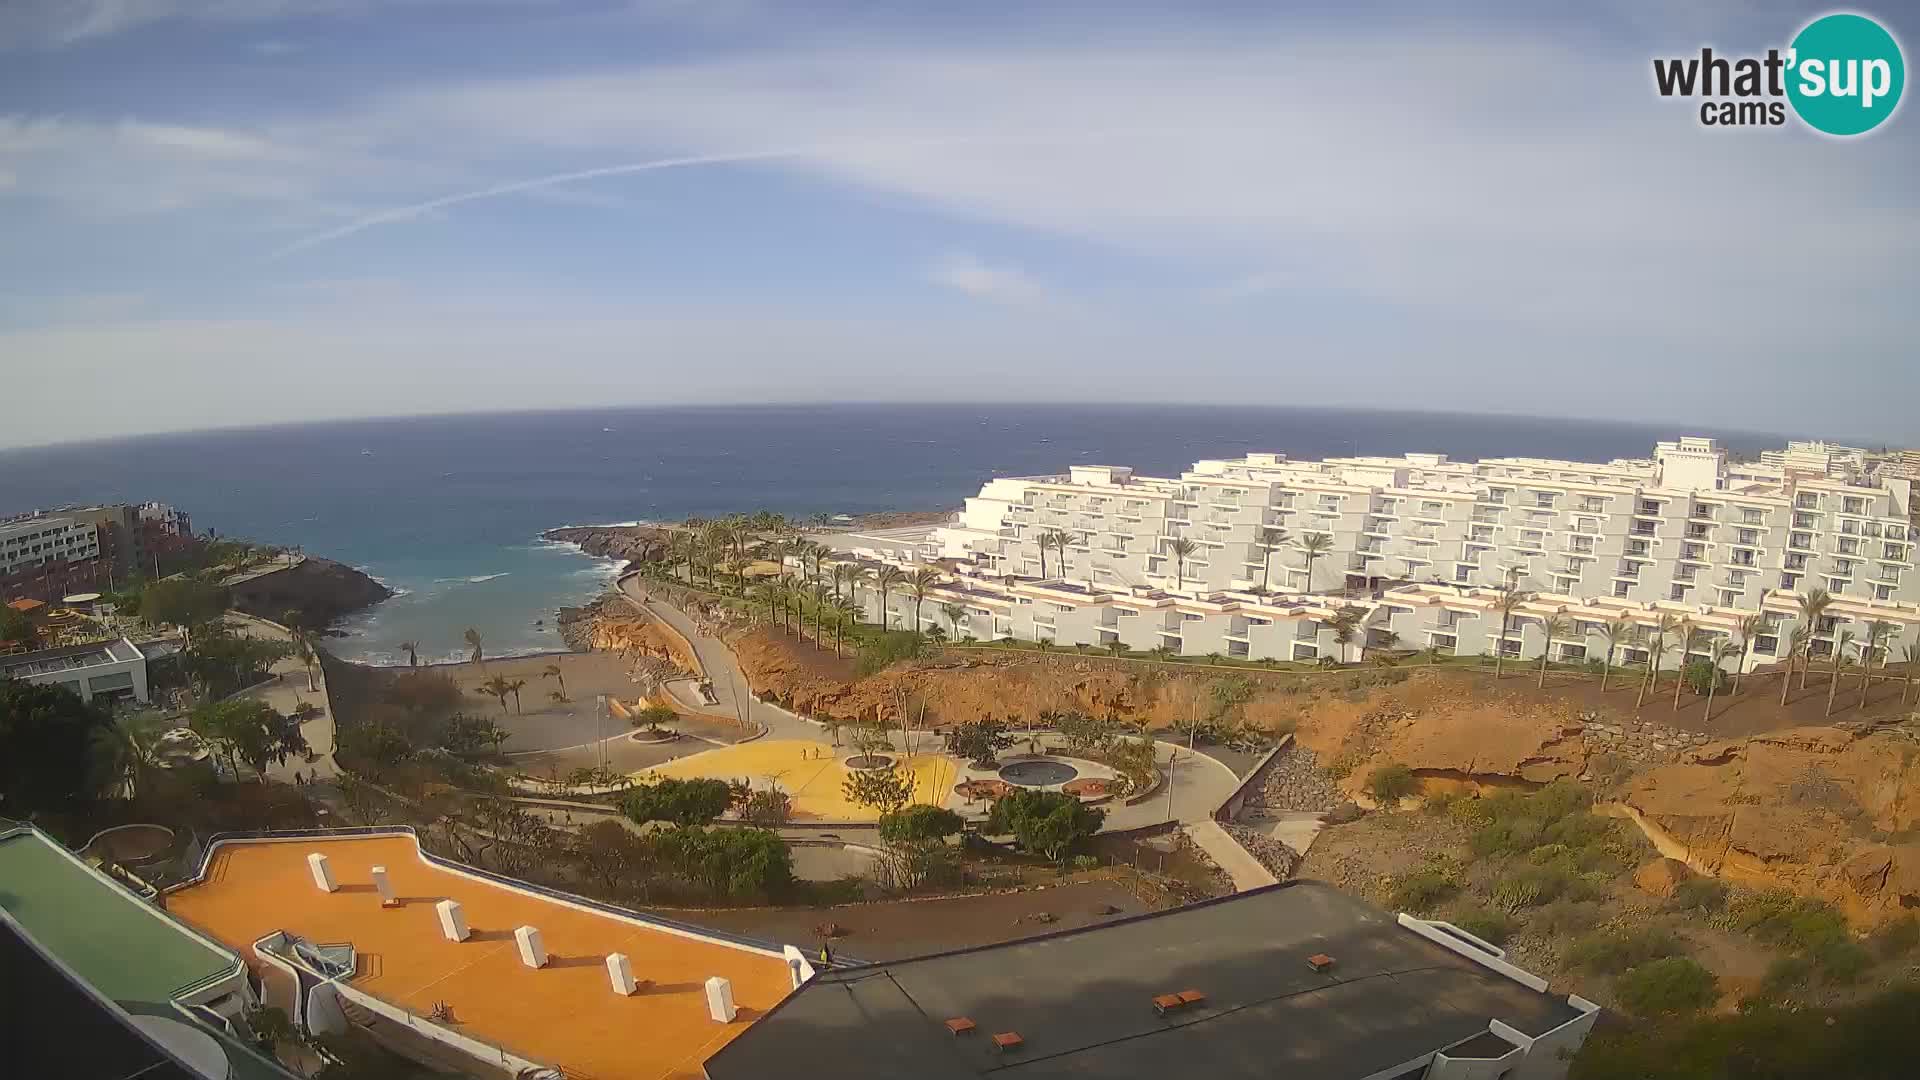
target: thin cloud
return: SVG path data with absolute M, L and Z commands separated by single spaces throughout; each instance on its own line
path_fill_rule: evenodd
M 1050 295 L 1047 289 L 1025 272 L 1012 266 L 988 264 L 971 255 L 959 254 L 942 259 L 929 269 L 928 278 L 935 283 L 973 297 L 994 302 L 1030 306 L 1046 302 Z

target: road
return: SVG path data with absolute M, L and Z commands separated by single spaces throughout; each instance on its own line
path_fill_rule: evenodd
M 289 657 L 273 665 L 270 680 L 241 692 L 240 697 L 265 701 L 278 712 L 289 715 L 300 704 L 310 704 L 321 710 L 320 714 L 302 725 L 302 733 L 314 755 L 313 761 L 292 757 L 281 764 L 269 767 L 266 774 L 269 779 L 292 783 L 297 771 L 303 779 L 331 777 L 338 773 L 332 755 L 335 745 L 334 722 L 320 666 L 316 663 L 312 670 L 312 690 L 309 685 L 307 668 L 297 658 Z M 276 624 L 237 612 L 229 612 L 226 619 L 238 635 L 284 642 L 290 640 L 289 632 Z

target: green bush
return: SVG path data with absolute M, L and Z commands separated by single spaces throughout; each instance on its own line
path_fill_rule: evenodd
M 1388 895 L 1388 907 L 1393 910 L 1422 914 L 1433 910 L 1440 903 L 1459 892 L 1459 885 L 1449 876 L 1434 870 L 1422 870 L 1403 874 L 1394 879 Z
M 1535 848 L 1527 854 L 1528 861 L 1534 865 L 1572 867 L 1575 863 L 1573 850 L 1564 844 L 1552 843 Z
M 1888 1078 L 1910 1075 L 1920 1055 L 1920 1026 L 1912 1022 L 1920 1013 L 1920 987 L 1892 990 L 1860 1003 L 1833 1010 L 1777 1007 L 1763 1003 L 1734 1015 L 1713 1015 L 1655 1025 L 1599 1025 L 1571 1064 L 1568 1080 L 1835 1080 L 1839 1078 Z
M 1564 897 L 1581 900 L 1586 894 L 1586 884 L 1562 869 L 1529 865 L 1520 867 L 1500 878 L 1494 887 L 1492 897 L 1495 903 L 1506 911 L 1513 912 L 1542 905 Z
M 733 791 L 725 781 L 707 778 L 695 779 L 666 778 L 634 789 L 625 796 L 622 802 L 623 812 L 634 822 L 662 821 L 684 826 L 707 824 L 722 815 L 731 805 Z
M 953 810 L 926 804 L 917 804 L 881 815 L 877 822 L 878 832 L 882 841 L 889 844 L 938 842 L 958 833 L 964 828 L 964 819 Z
M 1740 896 L 1728 902 L 1724 918 L 1730 928 L 1749 934 L 1760 941 L 1799 951 L 1811 951 L 1833 942 L 1852 940 L 1845 920 L 1827 904 L 1817 899 L 1800 897 L 1784 891 L 1774 890 Z
M 1869 939 L 1869 944 L 1875 954 L 1883 960 L 1892 960 L 1903 956 L 1920 946 L 1920 918 L 1910 914 L 1889 921 L 1881 926 Z
M 1872 965 L 1873 958 L 1866 948 L 1851 940 L 1840 939 L 1824 941 L 1812 947 L 1806 954 L 1825 982 L 1836 984 L 1850 984 L 1857 981 Z
M 1407 766 L 1400 764 L 1391 764 L 1374 769 L 1365 783 L 1365 792 L 1381 804 L 1397 803 L 1401 799 L 1414 795 L 1419 790 L 1419 781 Z
M 1671 899 L 1672 906 L 1680 909 L 1697 911 L 1709 914 L 1723 910 L 1726 906 L 1730 890 L 1724 882 L 1712 878 L 1696 877 L 1681 882 L 1675 889 Z
M 861 646 L 856 663 L 856 673 L 863 677 L 874 674 L 899 662 L 918 657 L 921 652 L 922 642 L 921 635 L 908 631 L 882 631 L 877 633 L 865 644 Z
M 1513 928 L 1512 922 L 1504 913 L 1481 907 L 1459 909 L 1448 921 L 1460 929 L 1496 946 L 1503 945 L 1511 935 Z
M 1533 849 L 1541 839 L 1542 827 L 1539 821 L 1529 818 L 1496 818 L 1476 832 L 1470 846 L 1476 855 L 1484 857 L 1514 855 Z
M 1020 789 L 995 801 L 983 830 L 995 834 L 1012 834 L 1022 848 L 1058 862 L 1064 859 L 1074 845 L 1096 833 L 1105 817 L 1105 811 L 1083 805 L 1078 799 L 1063 793 Z
M 1434 817 L 1446 817 L 1452 815 L 1454 803 L 1464 797 L 1451 792 L 1441 791 L 1428 796 L 1423 801 L 1420 808 L 1423 814 Z
M 1763 978 L 1761 990 L 1763 995 L 1774 998 L 1804 986 L 1812 975 L 1813 963 L 1804 957 L 1795 955 L 1779 956 L 1770 964 Z
M 1560 938 L 1567 938 L 1587 932 L 1599 923 L 1602 916 L 1598 906 L 1590 902 L 1562 900 L 1541 907 L 1529 917 L 1529 925 L 1541 933 Z
M 1632 1014 L 1645 1018 L 1690 1016 L 1710 1007 L 1718 998 L 1717 978 L 1691 958 L 1674 956 L 1650 961 L 1628 970 L 1616 983 L 1616 996 L 1622 1006 Z
M 1724 671 L 1705 660 L 1692 660 L 1683 669 L 1683 677 L 1686 685 L 1693 693 L 1703 695 L 1707 693 L 1710 685 L 1718 692 L 1726 689 L 1730 681 Z
M 793 882 L 789 847 L 775 832 L 754 828 L 707 828 L 682 826 L 659 831 L 646 839 L 659 861 L 684 879 L 701 885 L 712 894 L 738 900 L 777 898 L 791 888 Z
M 1650 961 L 1682 955 L 1685 951 L 1682 943 L 1671 933 L 1657 928 L 1643 928 L 1634 930 L 1590 933 L 1577 940 L 1568 950 L 1567 961 L 1571 966 L 1596 974 L 1617 974 Z

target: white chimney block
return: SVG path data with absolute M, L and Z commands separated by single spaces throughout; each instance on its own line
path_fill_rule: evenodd
M 469 938 L 469 928 L 461 905 L 456 901 L 450 899 L 441 901 L 435 906 L 443 933 L 447 940 L 455 942 L 463 942 Z
M 629 958 L 622 953 L 612 953 L 607 955 L 605 963 L 613 991 L 618 995 L 629 996 L 635 993 L 637 985 L 632 973 Z
M 391 905 L 397 903 L 397 898 L 385 867 L 381 865 L 376 865 L 370 868 L 370 875 L 383 906 Z
M 521 959 L 525 966 L 536 969 L 544 966 L 548 958 L 539 930 L 535 927 L 522 925 L 515 930 L 514 935 L 517 942 Z
M 729 979 L 716 976 L 706 980 L 705 987 L 710 1016 L 716 1023 L 730 1023 L 735 1019 L 737 1012 Z
M 308 855 L 307 860 L 314 883 L 319 890 L 328 893 L 336 892 L 338 887 L 331 872 L 328 856 L 315 852 Z

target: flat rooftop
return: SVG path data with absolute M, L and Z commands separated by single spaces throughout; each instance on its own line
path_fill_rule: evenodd
M 216 849 L 202 881 L 167 893 L 171 912 L 235 948 L 251 948 L 254 941 L 282 930 L 318 943 L 352 943 L 360 969 L 349 985 L 424 1016 L 442 1001 L 451 1007 L 459 1032 L 526 1058 L 599 1080 L 701 1077 L 701 1062 L 789 994 L 790 972 L 778 953 L 616 916 L 440 867 L 423 859 L 412 836 L 392 835 L 231 843 Z M 715 974 L 730 979 L 739 1014 L 734 1023 L 720 1026 L 708 1016 L 703 982 Z M 523 924 L 538 927 L 551 958 L 545 969 L 528 969 L 520 961 L 512 931 Z M 444 898 L 460 902 L 473 935 L 464 943 L 447 942 L 440 931 L 435 905 Z M 603 958 L 612 951 L 627 954 L 640 989 L 632 998 L 614 995 Z M 339 891 L 325 894 L 314 886 L 305 857 L 315 851 L 328 855 Z M 383 910 L 368 873 L 372 865 L 385 865 L 402 905 Z
M 1582 1015 L 1573 1005 L 1502 976 L 1398 924 L 1395 917 L 1318 882 L 1295 881 L 1161 913 L 999 945 L 820 974 L 707 1062 L 711 1080 L 742 1080 L 802 1072 L 844 1080 L 914 1077 L 924 1080 L 966 1080 L 1000 1073 L 1023 1078 L 1351 1078 L 1355 1080 L 1480 1036 L 1496 1017 L 1528 1035 L 1540 1035 Z M 1193 989 L 1206 995 L 1202 1004 L 1157 1016 L 1152 999 Z M 1017 1031 L 1025 1045 L 1005 1054 L 993 1048 L 993 1034 Z M 944 1023 L 960 1016 L 974 1021 L 976 1032 L 955 1037 Z M 1332 969 L 1316 973 L 1306 959 L 1321 952 L 1336 958 Z
M 12 657 L 0 662 L 0 676 L 24 678 L 36 675 L 78 670 L 141 658 L 141 654 L 127 641 L 101 641 L 28 653 Z
M 38 831 L 22 830 L 0 838 L 0 908 L 4 908 L 34 940 L 110 999 L 120 1002 L 168 1006 L 178 990 L 238 970 L 238 957 L 201 939 L 154 907 L 102 876 Z

